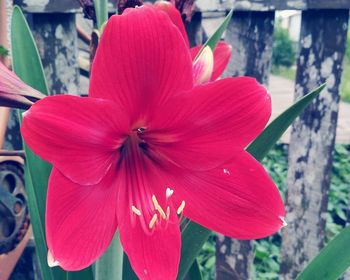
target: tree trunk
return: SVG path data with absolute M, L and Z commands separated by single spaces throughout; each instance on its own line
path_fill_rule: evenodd
M 298 60 L 295 93 L 295 98 L 299 98 L 309 92 L 314 88 L 327 80 L 327 86 L 315 101 L 310 105 L 293 125 L 289 150 L 289 165 L 287 186 L 288 190 L 286 198 L 287 221 L 288 225 L 282 232 L 282 252 L 281 279 L 295 279 L 307 264 L 319 251 L 324 246 L 325 234 L 325 228 L 332 159 L 332 154 L 334 147 L 338 112 L 339 96 L 339 87 L 341 76 L 343 59 L 345 50 L 349 10 L 308 10 L 302 12 L 301 46 L 300 55 Z
M 227 30 L 225 41 L 232 44 L 232 56 L 228 68 L 223 76 L 241 76 L 243 75 L 255 77 L 261 83 L 267 84 L 271 63 L 274 21 L 274 11 L 267 12 L 235 12 Z M 250 279 L 251 266 L 253 262 L 252 241 L 240 241 L 229 238 L 219 234 L 216 243 L 216 265 L 217 279 L 224 280 L 241 279 L 243 280 Z

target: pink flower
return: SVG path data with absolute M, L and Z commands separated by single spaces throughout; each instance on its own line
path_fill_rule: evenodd
M 22 82 L 17 76 L 4 65 L 0 61 L 0 106 L 12 107 L 16 108 L 27 109 L 33 104 L 33 102 L 41 99 L 45 97 L 44 95 Z
M 214 51 L 213 56 L 213 61 L 211 61 L 210 57 L 207 53 L 206 57 L 205 62 L 212 70 L 207 75 L 205 81 L 204 81 L 199 78 L 198 82 L 198 76 L 200 76 L 195 74 L 199 69 L 194 69 L 194 80 L 196 84 L 205 82 L 210 81 L 214 81 L 218 79 L 226 68 L 231 56 L 232 48 L 230 45 L 222 41 L 219 41 Z M 187 46 L 189 47 L 189 42 L 184 24 L 183 23 L 181 15 L 172 3 L 165 1 L 159 1 L 155 3 L 155 7 L 159 10 L 166 12 L 174 24 L 177 26 L 183 37 Z M 193 61 L 194 61 L 199 52 L 203 45 L 199 45 L 190 49 L 191 56 Z
M 130 260 L 134 270 L 141 279 L 175 279 L 178 271 L 181 241 L 178 219 L 183 215 L 213 230 L 235 238 L 244 239 L 262 238 L 279 230 L 283 225 L 284 207 L 278 190 L 264 169 L 244 148 L 262 131 L 270 116 L 271 110 L 270 98 L 265 89 L 251 77 L 229 78 L 194 86 L 192 57 L 184 38 L 166 14 L 149 5 L 139 8 L 126 10 L 122 16 L 112 16 L 104 30 L 92 69 L 89 97 L 83 98 L 66 95 L 48 97 L 35 103 L 25 115 L 21 130 L 26 143 L 39 155 L 54 165 L 49 182 L 46 219 L 46 231 L 50 263 L 59 265 L 66 270 L 79 270 L 93 263 L 106 250 L 118 228 L 123 248 Z

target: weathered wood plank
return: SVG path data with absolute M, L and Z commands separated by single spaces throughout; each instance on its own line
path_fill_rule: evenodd
M 78 94 L 79 84 L 79 70 L 77 60 L 77 53 L 78 49 L 77 40 L 77 32 L 75 26 L 75 14 L 70 13 L 51 14 L 47 13 L 32 14 L 31 26 L 33 34 L 39 50 L 40 56 L 42 60 L 45 73 L 50 91 L 54 94 L 59 93 L 63 93 Z
M 232 56 L 228 68 L 223 76 L 250 76 L 255 77 L 260 83 L 268 84 L 268 76 L 270 71 L 272 52 L 274 21 L 274 11 L 268 11 L 266 12 L 235 12 L 226 32 L 225 41 L 232 45 Z M 216 279 L 220 280 L 251 279 L 251 267 L 253 260 L 252 241 L 240 241 L 231 239 L 222 235 L 218 235 L 216 246 L 216 263 L 217 275 Z
M 23 11 L 29 13 L 68 13 L 81 12 L 81 8 L 78 0 L 14 0 L 14 4 L 20 6 Z M 109 8 L 111 11 L 115 11 L 115 6 L 117 1 L 109 0 Z
M 233 8 L 238 11 L 259 11 L 282 10 L 296 10 L 319 9 L 346 9 L 350 8 L 350 1 L 346 0 L 331 0 L 333 1 L 325 0 L 285 0 L 287 1 L 279 0 L 229 0 L 225 1 L 219 0 L 197 0 L 196 3 L 198 10 L 203 12 L 210 11 L 221 11 Z
M 330 177 L 338 113 L 339 97 L 339 87 L 341 79 L 342 65 L 345 49 L 349 14 L 349 10 L 309 10 L 302 12 L 301 48 L 297 66 L 297 73 L 295 91 L 295 99 L 303 96 L 317 86 L 327 81 L 327 87 L 307 109 L 293 125 L 289 150 L 289 166 L 287 184 L 288 190 L 286 198 L 287 221 L 288 226 L 283 229 L 281 279 L 294 279 L 305 266 L 319 251 L 323 247 L 325 239 L 325 226 L 327 214 L 328 193 L 330 184 Z

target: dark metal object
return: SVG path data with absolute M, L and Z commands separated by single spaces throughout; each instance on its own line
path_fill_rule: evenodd
M 8 161 L 0 163 L 0 254 L 6 253 L 14 249 L 18 243 L 22 240 L 29 226 L 29 218 L 27 202 L 27 198 L 25 193 L 23 175 L 23 168 L 18 163 Z
M 334 149 L 338 112 L 338 107 L 340 98 L 339 89 L 342 71 L 342 65 L 346 43 L 349 14 L 349 10 L 309 10 L 302 13 L 301 45 L 300 55 L 298 60 L 295 91 L 295 98 L 300 98 L 322 83 L 327 81 L 327 85 L 317 98 L 303 113 L 293 126 L 289 151 L 289 166 L 287 183 L 288 191 L 286 198 L 287 221 L 288 225 L 283 231 L 282 246 L 281 279 L 294 279 L 306 265 L 319 251 L 323 247 L 325 239 L 325 226 L 327 214 L 328 193 L 330 185 L 330 178 L 332 163 L 332 153 Z

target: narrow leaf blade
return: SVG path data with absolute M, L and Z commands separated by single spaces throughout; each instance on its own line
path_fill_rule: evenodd
M 261 161 L 291 124 L 311 102 L 324 88 L 326 84 L 323 84 L 299 100 L 286 110 L 267 126 L 264 130 L 247 149 L 248 152 L 258 160 Z M 210 235 L 210 230 L 207 229 L 191 221 L 182 232 L 182 241 L 181 258 L 178 279 L 182 280 L 186 275 L 199 252 Z
M 208 40 L 207 40 L 198 53 L 195 59 L 196 60 L 199 56 L 205 47 L 208 46 L 214 51 L 215 47 L 222 37 L 223 34 L 227 28 L 228 25 L 232 17 L 233 12 L 233 8 L 227 15 L 224 20 L 218 28 Z
M 112 242 L 106 251 L 100 259 L 96 261 L 95 266 L 95 280 L 102 280 L 109 279 L 118 280 L 122 280 L 123 270 L 123 250 L 121 246 L 119 235 L 117 232 L 114 237 Z
M 97 23 L 97 27 L 101 32 L 101 28 L 106 21 L 108 20 L 108 15 L 107 0 L 94 0 L 94 4 L 96 17 Z
M 310 262 L 302 273 L 298 276 L 297 280 L 312 280 L 316 279 L 321 280 L 331 280 L 338 279 L 346 270 L 350 265 L 350 251 L 348 247 L 350 240 L 350 225 L 343 230 L 321 250 L 321 252 Z

